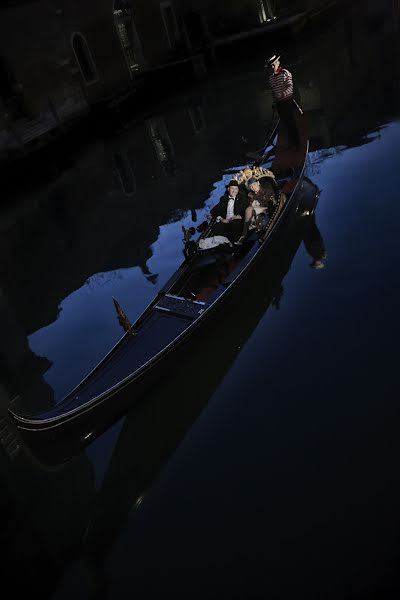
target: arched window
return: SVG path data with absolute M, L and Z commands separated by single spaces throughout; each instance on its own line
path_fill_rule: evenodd
M 88 45 L 84 37 L 79 33 L 74 33 L 72 36 L 72 47 L 81 72 L 84 80 L 87 85 L 98 81 L 98 73 Z

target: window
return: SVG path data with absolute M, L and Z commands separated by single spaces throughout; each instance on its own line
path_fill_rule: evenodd
M 175 15 L 173 7 L 170 2 L 161 2 L 160 7 L 165 28 L 166 29 L 168 44 L 171 49 L 175 47 L 179 41 L 179 32 Z
M 164 120 L 162 117 L 152 117 L 147 122 L 147 126 L 152 144 L 153 144 L 157 158 L 164 172 L 168 177 L 172 177 L 176 175 L 176 162 L 174 149 Z
M 90 84 L 98 81 L 98 73 L 86 40 L 80 33 L 74 33 L 72 36 L 72 47 L 81 72 L 81 73 L 86 84 Z
M 268 22 L 276 18 L 274 15 L 274 11 L 276 3 L 272 0 L 259 0 L 259 7 L 258 11 L 260 23 Z
M 22 84 L 16 80 L 11 68 L 5 57 L 0 56 L 0 100 L 2 100 L 7 113 L 10 118 L 15 119 L 27 116 L 27 111 L 25 103 Z
M 114 19 L 117 31 L 131 77 L 134 71 L 138 70 L 139 65 L 134 50 L 134 30 L 131 6 L 123 0 L 116 0 L 114 7 Z
M 117 176 L 119 181 L 120 187 L 123 192 L 126 196 L 133 196 L 136 190 L 136 180 L 132 168 L 130 161 L 126 153 L 120 152 L 116 152 L 113 156 L 113 165 Z
M 202 131 L 206 128 L 206 125 L 203 111 L 201 106 L 195 105 L 188 108 L 189 113 L 190 117 L 193 127 L 195 133 L 198 133 Z

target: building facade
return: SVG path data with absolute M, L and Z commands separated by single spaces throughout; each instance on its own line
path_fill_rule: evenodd
M 137 73 L 160 65 L 185 54 L 186 45 L 182 41 L 181 31 L 173 3 L 169 1 L 147 0 L 134 2 L 130 0 L 87 0 L 83 2 L 76 0 L 22 0 L 3 3 L 0 9 L 0 156 L 11 149 L 18 150 L 69 125 L 70 121 L 83 114 L 93 105 L 129 93 L 134 86 Z
M 0 158 L 34 148 L 61 133 L 96 104 L 110 102 L 132 92 L 141 76 L 184 61 L 192 61 L 193 72 L 204 73 L 203 64 L 196 64 L 212 39 L 264 24 L 275 16 L 288 11 L 291 3 L 287 0 L 150 0 L 21 0 L 5 0 L 0 7 Z M 318 4 L 313 0 L 297 0 L 296 10 Z

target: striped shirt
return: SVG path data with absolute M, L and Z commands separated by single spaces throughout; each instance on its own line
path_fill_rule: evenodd
M 277 74 L 273 74 L 269 76 L 269 81 L 273 94 L 274 100 L 279 101 L 291 98 L 293 95 L 293 85 L 292 74 L 288 70 L 284 69 L 280 69 Z

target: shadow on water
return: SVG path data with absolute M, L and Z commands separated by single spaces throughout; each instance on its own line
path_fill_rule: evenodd
M 61 523 L 52 531 L 51 522 L 59 511 L 56 507 L 43 506 L 23 534 L 27 546 L 26 553 L 33 572 L 44 561 L 49 561 L 53 545 L 63 563 L 53 558 L 53 577 L 48 580 L 48 586 L 54 585 L 55 579 L 65 568 L 65 563 L 78 553 L 81 557 L 82 573 L 89 590 L 95 598 L 105 597 L 107 585 L 105 578 L 105 565 L 108 555 L 132 508 L 140 505 L 146 492 L 210 399 L 262 318 L 269 309 L 278 309 L 284 290 L 283 281 L 301 244 L 306 247 L 313 261 L 321 258 L 325 251 L 322 239 L 313 216 L 301 217 L 295 216 L 284 225 L 282 234 L 246 281 L 246 287 L 257 289 L 257 294 L 235 296 L 226 308 L 223 319 L 217 319 L 210 334 L 209 328 L 197 341 L 196 346 L 182 356 L 178 367 L 162 379 L 120 423 L 120 429 L 99 493 L 94 493 L 92 468 L 83 451 L 89 444 L 91 455 L 95 456 L 102 444 L 102 430 L 97 432 L 98 439 L 84 440 L 80 439 L 58 446 L 56 438 L 51 444 L 41 448 L 28 447 L 21 438 L 17 441 L 20 446 L 16 461 L 11 457 L 3 464 L 2 472 L 13 471 L 12 479 L 22 490 L 27 484 L 31 490 L 26 499 L 33 508 L 37 503 L 36 493 L 40 498 L 45 489 L 53 496 L 63 494 L 68 505 Z M 34 554 L 29 549 L 29 540 L 40 513 L 40 527 L 48 531 Z M 27 507 L 20 502 L 14 509 L 23 524 Z M 11 545 L 8 556 L 10 564 L 17 563 L 18 548 Z M 232 319 L 236 327 L 226 326 Z M 242 316 L 237 320 L 238 309 Z
M 172 368 L 176 372 L 175 365 L 180 361 L 177 378 L 173 376 L 169 384 L 170 390 L 165 396 L 169 398 L 175 394 L 174 390 L 189 390 L 194 381 L 199 382 L 193 370 L 206 368 L 204 380 L 210 386 L 214 386 L 213 365 L 204 366 L 209 360 L 208 356 L 212 355 L 219 372 L 222 365 L 227 371 L 233 361 L 230 352 L 237 352 L 256 325 L 270 303 L 279 308 L 281 284 L 276 283 L 283 278 L 289 267 L 290 263 L 299 244 L 299 235 L 303 239 L 306 249 L 313 258 L 312 267 L 322 269 L 324 254 L 323 241 L 315 222 L 315 214 L 300 216 L 295 208 L 286 216 L 287 222 L 283 224 L 283 234 L 273 241 L 271 246 L 265 251 L 266 257 L 262 265 L 253 267 L 245 281 L 240 283 L 231 298 L 225 303 L 223 318 L 219 311 L 211 317 L 211 323 L 206 323 L 197 334 L 195 343 L 185 344 L 174 359 L 174 365 L 170 364 L 171 359 L 163 361 L 169 363 L 162 371 Z M 110 426 L 110 418 L 105 408 L 104 415 L 88 425 L 77 426 L 66 434 L 58 434 L 56 429 L 50 432 L 43 447 L 45 454 L 47 442 L 52 444 L 52 451 L 49 457 L 53 465 L 67 460 L 71 454 L 77 453 L 80 446 L 92 440 Z M 186 354 L 195 345 L 196 362 L 189 364 L 190 376 L 187 380 L 187 369 L 183 367 L 187 359 Z M 37 433 L 24 432 L 28 443 L 36 448 L 40 454 L 42 449 L 36 439 Z M 318 192 L 316 186 L 308 179 L 307 184 L 311 201 Z M 232 329 L 228 324 L 235 319 L 235 315 L 241 315 L 236 327 Z M 244 293 L 248 299 L 256 294 L 256 300 L 248 300 L 248 305 L 243 300 Z M 212 350 L 206 350 L 212 339 Z M 208 395 L 203 388 L 201 397 Z M 132 396 L 132 403 L 138 401 Z M 222 351 L 226 345 L 228 351 Z M 202 379 L 199 384 L 204 387 Z M 47 462 L 46 455 L 43 462 Z M 218 344 L 223 344 L 219 349 Z
M 302 241 L 312 255 L 313 260 L 320 257 L 321 251 L 310 240 L 322 239 L 318 233 L 314 216 L 289 219 L 282 229 L 282 233 L 246 282 L 246 287 L 257 289 L 257 295 L 237 295 L 226 308 L 224 319 L 217 320 L 211 333 L 212 352 L 210 346 L 210 331 L 205 331 L 194 348 L 179 361 L 179 367 L 161 381 L 121 422 L 121 427 L 101 489 L 94 497 L 92 469 L 83 451 L 88 440 L 76 440 L 76 446 L 58 447 L 55 439 L 51 447 L 30 449 L 19 439 L 21 453 L 4 461 L 2 455 L 2 472 L 12 474 L 13 488 L 30 487 L 29 495 L 21 493 L 31 508 L 36 506 L 41 495 L 49 493 L 51 498 L 66 497 L 58 506 L 66 502 L 68 506 L 61 523 L 56 527 L 50 523 L 60 512 L 56 505 L 51 507 L 45 502 L 32 518 L 32 524 L 21 533 L 33 572 L 44 561 L 53 563 L 53 577 L 48 579 L 48 587 L 65 568 L 65 562 L 78 550 L 84 530 L 83 547 L 79 550 L 91 591 L 96 594 L 105 589 L 104 566 L 107 556 L 133 505 L 139 505 L 143 495 L 166 463 L 231 367 L 235 359 L 268 309 L 278 308 L 283 292 L 283 280 Z M 29 549 L 30 539 L 37 527 L 36 518 L 47 532 L 34 553 Z M 14 507 L 15 517 L 23 524 L 26 520 L 27 505 L 23 501 Z M 10 564 L 17 564 L 18 546 L 11 545 L 8 554 Z M 57 463 L 73 452 L 76 456 L 58 468 Z M 50 557 L 53 546 L 57 546 L 57 553 L 64 564 Z M 92 452 L 102 443 L 101 430 L 99 439 L 91 442 Z M 233 328 L 226 325 L 232 319 L 236 322 Z M 242 317 L 237 319 L 238 309 Z
M 300 218 L 288 225 L 272 257 L 266 257 L 246 285 L 257 286 L 257 295 L 233 301 L 224 313 L 224 322 L 215 324 L 211 334 L 207 332 L 168 378 L 164 378 L 124 420 L 100 490 L 96 497 L 92 514 L 85 532 L 81 553 L 83 574 L 94 598 L 106 597 L 107 584 L 105 567 L 108 555 L 132 508 L 140 506 L 147 490 L 203 409 L 268 309 L 278 309 L 284 290 L 283 281 L 302 242 L 311 254 L 312 261 L 321 260 L 325 252 L 323 241 L 315 222 L 315 216 Z M 233 319 L 236 327 L 226 327 Z M 237 320 L 238 309 L 243 317 Z M 55 455 L 52 447 L 52 460 Z

